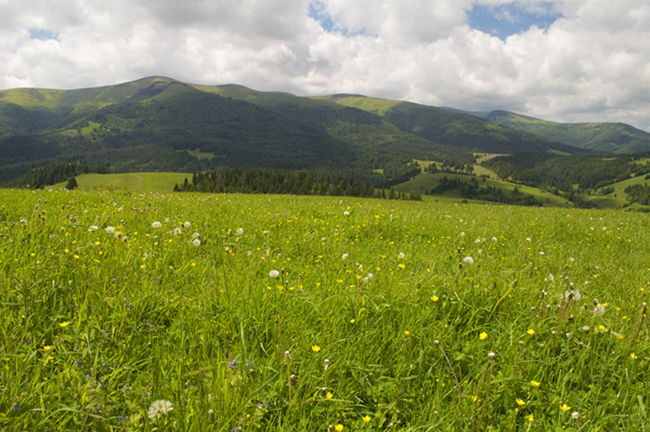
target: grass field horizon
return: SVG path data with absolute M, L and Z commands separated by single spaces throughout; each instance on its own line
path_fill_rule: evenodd
M 4 190 L 0 190 L 0 308 L 3 318 L 0 328 L 0 429 L 128 431 L 176 430 L 473 431 L 557 430 L 628 431 L 647 429 L 648 334 L 645 304 L 650 278 L 647 215 L 619 211 L 411 202 L 346 198 L 257 195 L 137 193 L 120 190 Z

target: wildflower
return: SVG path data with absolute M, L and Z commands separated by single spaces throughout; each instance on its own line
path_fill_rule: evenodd
M 525 405 L 526 402 L 521 399 L 516 399 L 516 401 L 517 405 L 521 406 Z
M 435 295 L 434 294 L 431 298 L 431 299 L 433 302 L 437 302 L 439 299 L 439 297 Z
M 596 316 L 602 316 L 605 312 L 605 306 L 599 303 L 598 302 L 595 308 L 594 307 L 593 314 Z
M 238 228 L 236 232 L 237 232 L 238 235 L 242 235 L 244 231 L 243 230 L 242 228 Z
M 530 384 L 531 386 L 536 388 L 540 386 L 542 384 L 538 382 L 533 380 L 533 381 L 530 382 Z
M 474 261 L 472 257 L 470 256 L 466 256 L 468 257 L 463 258 L 463 262 L 464 262 L 469 265 L 473 265 L 474 263 Z
M 569 262 L 574 262 L 575 260 L 573 257 L 569 257 Z
M 410 334 L 410 331 L 406 331 L 403 333 L 407 336 L 411 335 Z
M 333 398 L 333 394 L 331 392 L 327 392 L 326 395 L 326 399 L 330 400 L 331 399 Z
M 269 277 L 274 278 L 278 277 L 279 276 L 279 272 L 276 270 L 271 270 L 269 273 Z
M 289 385 L 294 388 L 297 388 L 298 386 L 298 380 L 296 375 L 292 374 L 289 378 Z
M 192 242 L 193 245 L 197 247 L 201 245 L 201 241 L 197 238 L 195 238 Z
M 345 216 L 349 216 L 350 213 L 348 211 L 344 211 L 343 215 Z
M 590 327 L 586 325 L 582 327 L 582 330 L 585 332 L 589 332 L 590 328 Z
M 186 221 L 186 222 L 183 223 L 183 227 L 188 228 L 191 226 L 191 223 Z
M 600 331 L 604 331 L 606 330 L 605 326 L 601 324 L 601 325 L 598 326 L 598 328 Z
M 88 230 L 89 232 L 93 232 L 97 230 L 98 228 L 97 226 L 93 225 L 91 225 Z
M 527 416 L 524 417 L 531 422 L 534 421 L 534 416 L 535 415 L 531 414 Z
M 173 409 L 172 403 L 170 401 L 160 400 L 155 400 L 151 405 L 148 410 L 148 417 L 151 419 L 155 419 L 167 414 Z
M 161 222 L 157 221 L 156 221 L 152 223 L 152 228 L 156 229 L 161 227 L 162 226 Z
M 59 326 L 63 328 L 67 327 L 69 324 L 69 322 L 61 322 L 63 323 L 59 323 Z
M 639 357 L 634 353 L 632 353 L 631 352 L 630 357 L 632 360 L 635 360 Z
M 403 259 L 405 258 L 405 254 L 402 252 L 401 251 L 398 255 L 398 259 Z
M 322 349 L 317 345 L 313 345 L 311 348 L 313 352 L 318 352 Z
M 323 367 L 326 372 L 329 367 L 330 363 L 329 359 L 325 359 L 324 362 Z
M 43 348 L 46 352 L 51 350 L 52 348 L 51 346 L 45 345 Z
M 342 260 L 346 260 L 348 258 L 348 254 L 343 254 L 342 256 Z
M 115 232 L 115 228 L 111 226 L 109 226 L 105 228 L 105 232 L 109 234 L 114 234 Z
M 362 416 L 362 420 L 366 423 L 370 422 L 371 421 L 371 417 L 367 415 L 363 417 Z
M 527 332 L 527 334 L 532 335 L 536 334 L 535 333 L 535 330 L 531 329 L 528 329 Z
M 18 403 L 16 403 L 13 405 L 13 409 L 15 410 L 18 410 L 20 407 Z
M 173 230 L 173 235 L 182 235 L 182 231 L 181 228 L 177 227 Z
M 567 404 L 562 404 L 560 407 L 560 409 L 564 412 L 566 412 L 570 410 L 572 408 L 566 405 Z
M 338 432 L 339 432 L 343 431 L 344 427 L 342 424 L 338 424 L 335 426 L 335 430 Z
M 573 412 L 571 415 L 572 420 L 578 420 L 580 418 L 580 414 L 577 412 Z
M 487 339 L 488 336 L 486 332 L 481 332 L 479 336 L 480 341 L 481 340 L 483 340 Z

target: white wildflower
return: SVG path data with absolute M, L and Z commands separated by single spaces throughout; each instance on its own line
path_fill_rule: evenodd
M 347 211 L 346 211 L 342 214 L 345 216 L 349 216 L 350 213 Z
M 157 221 L 156 221 L 152 223 L 152 227 L 155 228 L 160 228 L 162 226 L 161 222 Z
M 173 410 L 172 404 L 170 401 L 160 400 L 155 400 L 151 405 L 148 410 L 148 418 L 153 419 L 159 418 Z
M 470 256 L 465 256 L 467 257 L 463 258 L 463 262 L 469 265 L 473 265 L 474 263 L 474 259 Z
M 405 254 L 402 252 L 401 251 L 398 255 L 398 259 L 403 259 L 405 258 Z
M 343 259 L 341 260 L 346 260 L 348 258 L 348 254 L 343 254 L 341 258 Z
M 90 226 L 88 230 L 89 232 L 93 232 L 97 230 L 98 228 L 97 226 L 93 225 L 91 226 Z
M 280 273 L 276 270 L 271 270 L 269 273 L 269 277 L 275 278 L 279 276 Z
M 242 228 L 238 228 L 236 232 L 237 232 L 238 235 L 242 235 L 244 231 Z
M 111 226 L 107 226 L 105 229 L 105 232 L 109 234 L 114 234 L 115 232 L 115 228 Z
M 195 238 L 192 242 L 193 245 L 197 247 L 201 245 L 201 241 L 197 238 Z
M 183 223 L 183 227 L 188 228 L 191 226 L 191 223 L 186 221 L 186 222 Z

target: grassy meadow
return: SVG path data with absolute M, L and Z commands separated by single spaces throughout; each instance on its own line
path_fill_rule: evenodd
M 317 197 L 141 193 L 128 191 L 0 190 L 0 431 L 118 431 L 629 431 L 646 430 L 650 350 L 645 305 L 650 278 L 650 237 L 646 215 L 609 210 L 586 210 Z
M 84 191 L 100 189 L 107 189 L 122 190 L 130 192 L 142 193 L 149 192 L 158 192 L 162 193 L 171 192 L 176 184 L 182 185 L 186 177 L 190 182 L 192 179 L 192 173 L 172 173 L 150 172 L 144 172 L 142 173 L 97 174 L 93 173 L 76 176 L 76 180 L 78 184 L 78 189 Z M 62 190 L 66 187 L 66 182 L 62 182 L 51 187 L 54 189 Z

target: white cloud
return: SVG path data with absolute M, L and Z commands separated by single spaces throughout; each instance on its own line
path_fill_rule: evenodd
M 18 2 L 0 1 L 0 88 L 27 86 L 71 88 L 112 84 L 152 75 L 164 75 L 194 83 L 214 84 L 237 83 L 261 90 L 291 91 L 298 94 L 357 93 L 471 110 L 506 109 L 555 121 L 622 121 L 650 131 L 650 50 L 646 49 L 650 34 L 650 5 L 636 0 L 561 0 L 550 2 L 523 0 L 516 2 L 520 9 L 547 15 L 550 9 L 563 15 L 544 31 L 535 27 L 502 40 L 469 27 L 466 15 L 474 4 L 501 6 L 510 2 L 502 0 L 319 0 L 315 8 L 323 18 L 329 16 L 335 29 L 327 32 L 309 13 L 309 0 L 243 0 L 237 1 L 117 0 L 110 2 L 96 0 L 47 2 L 32 0 Z

